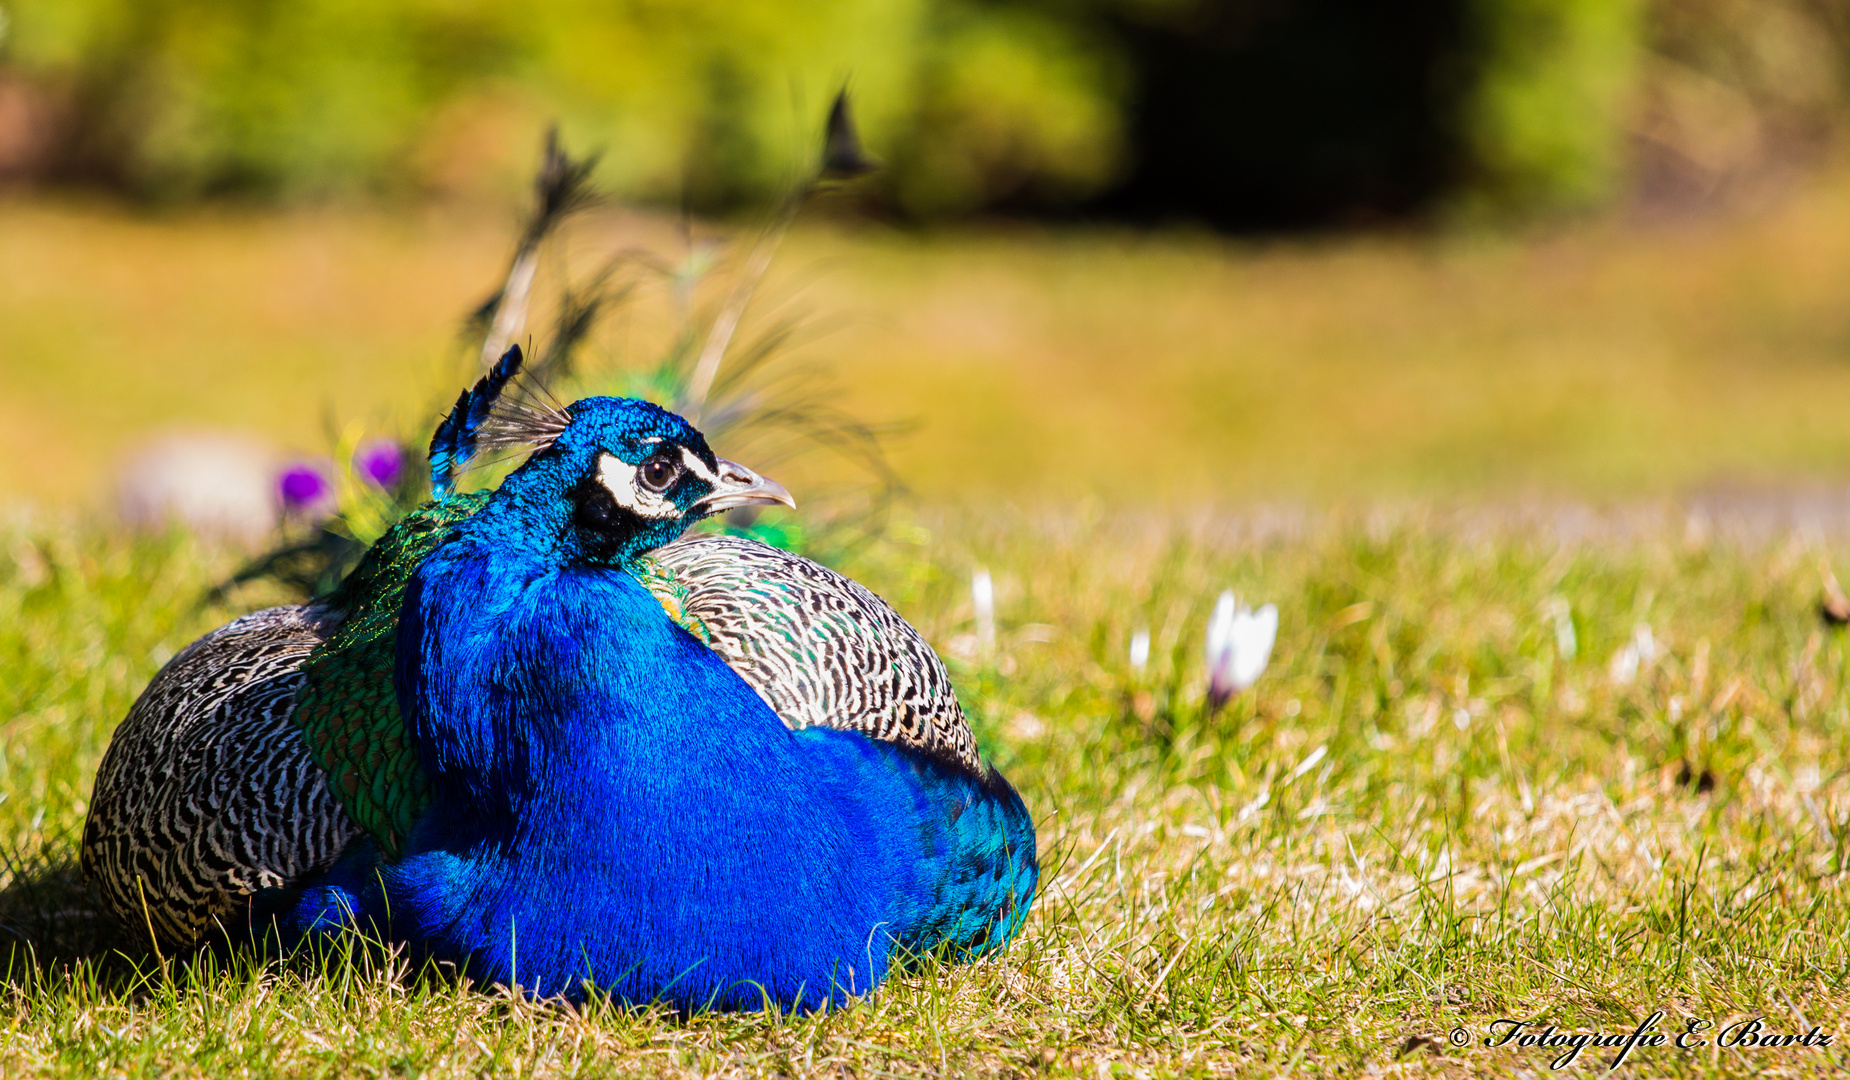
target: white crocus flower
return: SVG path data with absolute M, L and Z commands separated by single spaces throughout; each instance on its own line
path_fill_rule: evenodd
M 1278 616 L 1275 605 L 1268 604 L 1255 611 L 1241 609 L 1231 590 L 1220 594 L 1209 622 L 1207 634 L 1207 658 L 1209 674 L 1208 703 L 1211 711 L 1218 711 L 1236 694 L 1252 686 L 1267 665 L 1276 639 Z
M 996 644 L 995 610 L 993 581 L 987 569 L 979 567 L 972 576 L 972 597 L 978 643 L 981 653 L 985 655 L 993 654 Z
M 1146 627 L 1141 627 L 1134 632 L 1130 640 L 1129 653 L 1129 661 L 1133 671 L 1142 672 L 1146 668 L 1150 657 L 1151 643 L 1150 630 Z
M 1632 637 L 1613 657 L 1609 667 L 1609 676 L 1612 682 L 1618 685 L 1629 685 L 1637 679 L 1641 669 L 1648 669 L 1655 660 L 1656 648 L 1654 637 L 1648 624 L 1638 623 L 1635 628 Z
M 1564 660 L 1573 660 L 1577 653 L 1577 638 L 1573 622 L 1571 608 L 1565 598 L 1553 597 L 1544 606 L 1545 613 L 1552 618 L 1558 656 Z

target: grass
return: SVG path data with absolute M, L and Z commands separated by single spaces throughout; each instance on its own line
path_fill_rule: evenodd
M 0 1073 L 10 1076 L 919 1074 L 1101 1076 L 1332 1074 L 1541 1075 L 1560 1050 L 1449 1044 L 1454 1028 L 1480 1041 L 1498 1018 L 1532 1019 L 1570 1032 L 1629 1031 L 1658 1009 L 1672 1035 L 1691 1017 L 1724 1024 L 1757 1016 L 1784 1034 L 1821 1026 L 1840 1046 L 1731 1049 L 1644 1047 L 1626 1067 L 1640 1075 L 1818 1075 L 1841 1069 L 1850 1028 L 1849 755 L 1845 640 L 1816 617 L 1824 539 L 1777 533 L 1747 540 L 1670 521 L 1568 538 L 1517 520 L 1402 515 L 1258 517 L 1108 513 L 1084 507 L 1062 511 L 919 511 L 845 566 L 896 603 L 948 657 L 988 746 L 1037 814 L 1046 884 L 1022 936 L 1002 960 L 897 979 L 853 1007 L 823 1016 L 667 1016 L 525 1003 L 360 963 L 283 968 L 151 958 L 86 924 L 81 896 L 45 869 L 68 859 L 92 770 L 111 729 L 160 660 L 231 612 L 197 603 L 228 559 L 181 536 L 126 541 L 74 518 L 14 521 L 0 538 L 0 716 L 0 838 L 32 857 L 9 879 L 0 914 L 38 947 L 16 946 L 0 996 Z M 1281 635 L 1270 671 L 1220 716 L 1203 715 L 1199 640 L 1220 588 L 1281 606 Z M 980 564 L 995 574 L 1001 627 L 995 655 L 975 654 L 968 576 Z M 1633 682 L 1615 681 L 1608 662 L 1644 622 L 1660 647 Z M 1155 641 L 1147 671 L 1128 669 L 1127 638 L 1145 625 Z M 1616 1050 L 1586 1050 L 1582 1068 L 1601 1072 Z M 1574 655 L 1564 655 L 1559 613 L 1572 620 Z
M 764 293 L 774 308 L 844 316 L 804 352 L 837 368 L 847 401 L 866 416 L 920 419 L 892 460 L 922 498 L 842 567 L 891 599 L 946 655 L 991 754 L 1018 784 L 1039 822 L 1045 885 L 1023 936 L 1001 961 L 900 977 L 852 1008 L 821 1016 L 695 1017 L 535 1004 L 413 976 L 376 957 L 289 966 L 154 956 L 96 916 L 70 866 L 92 773 L 111 731 L 157 666 L 198 634 L 267 598 L 203 599 L 238 559 L 183 535 L 125 538 L 96 515 L 119 455 L 160 427 L 233 427 L 293 450 L 324 450 L 324 415 L 421 430 L 459 382 L 451 327 L 496 276 L 510 237 L 496 215 L 341 210 L 139 218 L 105 206 L 24 200 L 0 204 L 0 453 L 0 500 L 51 507 L 0 519 L 0 952 L 0 1076 L 917 1074 L 1002 1075 L 1543 1074 L 1561 1049 L 1482 1045 L 1504 1017 L 1583 1034 L 1712 1021 L 1700 1048 L 1642 1047 L 1625 1067 L 1652 1076 L 1840 1072 L 1847 1047 L 1719 1048 L 1715 1028 L 1759 1016 L 1776 1032 L 1849 1034 L 1850 715 L 1844 638 L 1817 619 L 1822 564 L 1848 575 L 1840 497 L 1764 498 L 1741 490 L 1850 480 L 1850 176 L 1837 175 L 1753 216 L 1651 230 L 1597 224 L 1523 240 L 1441 237 L 1260 244 L 1105 232 L 918 235 L 812 226 L 796 231 Z M 1209 606 L 1224 587 L 1282 609 L 1279 648 L 1261 683 L 1216 717 L 1203 712 L 1200 643 Z M 620 214 L 586 224 L 582 251 L 638 239 L 672 249 L 666 222 Z M 995 575 L 1002 630 L 993 656 L 977 649 L 967 582 L 978 565 Z M 643 356 L 664 331 L 641 314 L 617 320 L 604 348 Z M 1644 624 L 1657 652 L 1628 682 L 1609 663 Z M 1147 626 L 1155 643 L 1147 670 L 1128 668 L 1127 639 Z M 1564 498 L 1633 508 L 1589 517 Z M 1580 1066 L 1598 1072 L 1617 1050 L 1593 1048 Z
M 1094 230 L 916 234 L 809 224 L 791 237 L 764 294 L 776 309 L 824 314 L 803 354 L 836 369 L 848 400 L 864 417 L 918 422 L 892 449 L 900 474 L 927 498 L 1101 495 L 1116 504 L 1184 504 L 1201 499 L 1373 500 L 1525 492 L 1621 499 L 1726 484 L 1834 483 L 1850 478 L 1850 429 L 1841 416 L 1850 380 L 1850 171 L 1826 177 L 1756 214 L 1654 228 L 1595 223 L 1523 238 L 1389 236 L 1265 243 Z M 0 473 L 0 498 L 100 504 L 121 455 L 162 427 L 232 427 L 294 452 L 326 449 L 325 414 L 426 431 L 460 380 L 453 327 L 500 276 L 513 231 L 510 209 L 206 213 L 153 219 L 94 204 L 15 200 L 0 203 L 0 455 L 35 466 Z M 582 224 L 577 265 L 588 271 L 592 254 L 639 241 L 673 256 L 680 246 L 671 222 L 623 214 Z M 662 329 L 641 318 L 619 321 L 606 345 L 617 356 L 645 354 Z

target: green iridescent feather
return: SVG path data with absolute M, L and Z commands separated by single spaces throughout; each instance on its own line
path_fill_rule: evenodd
M 388 857 L 396 857 L 404 838 L 430 801 L 429 783 L 405 737 L 405 727 L 397 706 L 393 680 L 397 620 L 406 587 L 418 564 L 488 500 L 482 492 L 456 495 L 426 505 L 406 516 L 372 547 L 357 567 L 324 602 L 347 615 L 333 635 L 312 653 L 303 668 L 306 678 L 297 696 L 294 720 L 317 763 L 328 773 L 334 795 L 356 824 L 374 837 Z
M 671 620 L 706 644 L 712 646 L 712 637 L 708 627 L 688 607 L 689 591 L 685 583 L 679 581 L 665 568 L 654 554 L 650 553 L 643 556 L 630 568 L 632 575 L 655 597 Z

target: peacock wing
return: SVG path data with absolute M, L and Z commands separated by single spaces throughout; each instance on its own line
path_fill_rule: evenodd
M 393 687 L 397 610 L 413 568 L 486 497 L 461 494 L 408 515 L 381 540 L 335 593 L 312 606 L 275 608 L 239 618 L 192 644 L 159 671 L 115 733 L 98 771 L 84 833 L 82 864 L 115 915 L 131 928 L 146 927 L 163 947 L 190 945 L 239 910 L 259 890 L 284 887 L 334 862 L 347 842 L 365 831 L 391 853 L 428 803 L 428 780 L 407 742 Z
M 329 789 L 325 776 L 288 719 L 304 678 L 301 665 L 324 641 L 337 617 L 323 606 L 271 608 L 241 617 L 195 642 L 161 668 L 115 733 L 97 773 L 83 835 L 81 863 L 114 915 L 130 928 L 146 928 L 163 948 L 189 945 L 204 936 L 214 923 L 234 918 L 248 897 L 259 890 L 278 887 L 331 863 L 357 831 Z
M 193 643 L 159 672 L 119 726 L 99 768 L 84 832 L 82 866 L 125 925 L 146 927 L 162 945 L 190 945 L 260 890 L 284 887 L 332 863 L 347 843 L 364 830 L 392 855 L 429 802 L 429 783 L 406 737 L 394 690 L 395 632 L 402 595 L 417 564 L 485 503 L 487 493 L 454 494 L 451 484 L 493 426 L 493 409 L 523 361 L 516 345 L 461 397 L 433 436 L 430 453 L 435 500 L 395 523 L 333 594 L 311 606 L 277 608 L 243 617 Z
M 792 729 L 821 726 L 849 730 L 955 761 L 974 773 L 983 772 L 974 737 L 943 664 L 916 629 L 870 590 L 819 563 L 747 538 L 704 534 L 686 536 L 653 552 L 639 575 L 674 619 L 709 644 Z

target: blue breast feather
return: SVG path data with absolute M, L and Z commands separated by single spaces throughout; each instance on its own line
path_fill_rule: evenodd
M 434 801 L 397 862 L 381 862 L 369 841 L 358 841 L 325 876 L 294 893 L 281 921 L 298 934 L 357 920 L 482 978 L 542 996 L 605 993 L 626 1002 L 663 1001 L 682 1009 L 821 1006 L 870 989 L 904 956 L 942 949 L 961 959 L 1001 946 L 1019 927 L 1036 885 L 1033 830 L 1024 806 L 1007 781 L 852 732 L 820 728 L 791 731 L 717 655 L 668 619 L 655 599 L 624 570 L 549 565 L 466 539 L 433 555 L 413 579 L 399 627 L 397 689 L 411 736 L 435 785 Z

